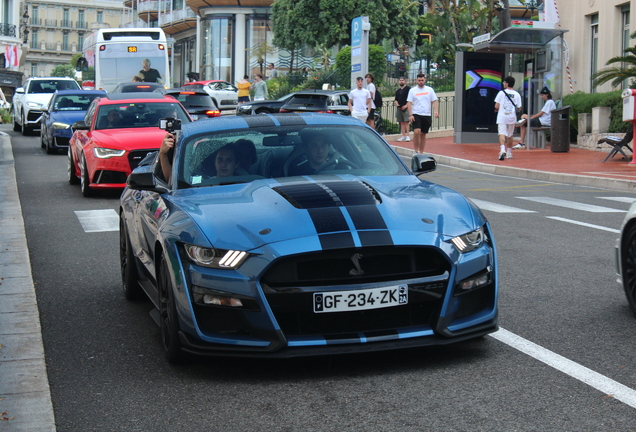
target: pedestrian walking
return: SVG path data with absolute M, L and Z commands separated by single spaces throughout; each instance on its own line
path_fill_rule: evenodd
M 405 77 L 401 76 L 398 81 L 399 87 L 395 94 L 394 104 L 396 107 L 396 119 L 400 127 L 401 137 L 397 140 L 401 142 L 407 141 L 406 142 L 410 141 L 409 128 L 409 122 L 408 103 L 407 99 L 410 90 L 410 86 L 406 85 L 406 81 Z
M 271 62 L 268 66 L 269 72 L 269 77 L 270 79 L 279 77 L 278 76 L 278 72 L 275 68 L 274 64 L 272 63 Z
M 432 114 L 434 113 L 435 117 L 439 119 L 438 102 L 437 97 L 433 89 L 426 85 L 426 75 L 421 73 L 417 75 L 417 86 L 410 89 L 407 98 L 408 104 L 409 120 L 412 124 L 414 132 L 414 138 L 413 138 L 415 153 L 420 155 L 424 152 L 426 141 L 426 136 L 432 124 Z
M 238 97 L 238 106 L 250 101 L 249 93 L 252 88 L 252 84 L 249 81 L 248 75 L 244 75 L 243 80 L 237 83 L 238 91 L 237 95 Z
M 256 74 L 254 83 L 252 85 L 254 92 L 254 99 L 255 101 L 267 99 L 268 95 L 267 83 L 263 80 L 263 76 L 260 74 Z
M 349 97 L 348 106 L 352 116 L 358 119 L 364 123 L 367 121 L 368 116 L 372 109 L 372 101 L 370 93 L 368 90 L 363 88 L 364 79 L 361 77 L 356 77 L 356 84 L 358 86 L 349 93 Z
M 541 98 L 545 102 L 543 107 L 539 113 L 529 116 L 527 114 L 523 114 L 521 119 L 517 122 L 517 126 L 520 127 L 520 142 L 512 148 L 515 149 L 520 149 L 525 147 L 525 137 L 527 132 L 527 128 L 526 124 L 529 118 L 529 127 L 547 127 L 551 126 L 551 111 L 557 108 L 553 99 L 550 90 L 544 86 L 540 93 Z
M 367 89 L 370 93 L 371 97 L 371 103 L 372 107 L 370 113 L 369 111 L 368 117 L 366 123 L 371 127 L 375 129 L 375 124 L 374 120 L 376 106 L 374 100 L 376 89 L 375 85 L 373 84 L 374 78 L 373 74 L 367 73 L 365 77 L 367 84 Z
M 516 80 L 511 76 L 506 76 L 502 82 L 503 90 L 499 91 L 495 99 L 495 111 L 497 111 L 497 122 L 500 147 L 499 154 L 499 160 L 504 160 L 505 158 L 512 159 L 512 138 L 517 121 L 517 112 L 521 110 L 522 103 L 520 94 L 513 89 Z

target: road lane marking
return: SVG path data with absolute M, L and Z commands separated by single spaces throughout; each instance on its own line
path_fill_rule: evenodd
M 495 203 L 485 201 L 477 199 L 470 198 L 470 200 L 482 210 L 486 210 L 491 211 L 498 213 L 535 213 L 535 211 L 527 210 L 513 207 Z
M 608 200 L 625 203 L 631 204 L 636 201 L 636 198 L 632 197 L 596 197 L 596 198 Z
M 620 233 L 619 229 L 610 228 L 578 221 L 573 220 L 559 217 L 555 216 L 546 216 L 547 218 L 555 220 L 569 223 L 573 224 L 587 227 L 597 229 L 614 233 Z
M 497 332 L 490 334 L 490 336 L 568 375 L 598 390 L 606 395 L 610 396 L 636 409 L 636 391 L 588 368 L 527 340 L 502 328 L 500 328 Z
M 593 205 L 566 200 L 558 199 L 550 197 L 516 197 L 516 198 L 535 202 L 578 210 L 596 213 L 625 213 L 627 210 L 621 210 L 605 207 Z
M 119 231 L 119 218 L 117 212 L 112 209 L 106 209 L 102 210 L 74 211 L 85 232 L 89 233 L 94 232 L 100 232 Z

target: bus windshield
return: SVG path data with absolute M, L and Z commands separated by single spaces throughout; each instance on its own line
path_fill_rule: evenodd
M 155 82 L 164 85 L 166 78 L 163 73 L 166 69 L 166 52 L 159 48 L 161 44 L 153 43 L 143 43 L 126 42 L 122 43 L 111 43 L 104 45 L 104 49 L 96 52 L 100 59 L 96 66 L 100 68 L 101 83 L 106 91 L 112 91 L 117 84 L 133 81 L 133 77 L 138 77 L 141 82 Z

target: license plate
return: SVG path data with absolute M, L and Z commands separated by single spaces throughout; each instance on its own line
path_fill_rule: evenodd
M 342 291 L 314 293 L 313 300 L 314 313 L 340 312 L 366 310 L 390 307 L 408 304 L 408 289 L 407 285 L 392 286 L 352 291 Z

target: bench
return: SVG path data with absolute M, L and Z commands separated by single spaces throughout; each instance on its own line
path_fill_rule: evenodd
M 537 138 L 536 143 L 534 147 L 545 149 L 546 145 L 545 132 L 551 130 L 551 127 L 547 126 L 543 126 L 545 127 L 534 127 L 530 128 L 530 131 L 536 133 Z M 533 143 L 535 143 L 535 140 L 532 140 Z
M 624 148 L 628 149 L 633 155 L 633 151 L 629 144 L 633 139 L 633 127 L 625 136 L 622 140 L 615 137 L 607 137 L 599 140 L 597 144 L 607 143 L 608 145 L 612 146 L 612 150 L 610 152 L 603 161 L 603 163 L 614 156 L 619 153 L 627 160 L 629 161 L 630 157 L 624 152 Z

